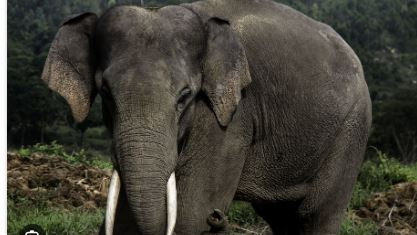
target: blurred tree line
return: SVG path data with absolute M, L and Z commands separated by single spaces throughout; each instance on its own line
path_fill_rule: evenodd
M 281 2 L 295 8 L 316 19 L 331 25 L 352 47 L 361 59 L 373 102 L 374 124 L 369 144 L 377 147 L 404 161 L 417 161 L 417 0 L 282 0 Z M 99 14 L 109 7 L 122 4 L 132 4 L 150 6 L 159 6 L 189 2 L 193 0 L 8 0 L 8 95 L 8 122 L 7 127 L 9 147 L 25 145 L 56 140 L 69 147 L 83 147 L 106 152 L 109 146 L 109 141 L 101 120 L 100 100 L 98 96 L 87 120 L 80 124 L 75 124 L 63 99 L 49 91 L 39 78 L 51 42 L 62 20 L 69 15 L 90 10 Z

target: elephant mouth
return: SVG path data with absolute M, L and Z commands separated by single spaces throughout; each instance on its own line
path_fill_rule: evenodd
M 105 221 L 105 235 L 112 235 L 114 227 L 116 212 L 117 204 L 121 186 L 121 181 L 117 170 L 113 170 L 112 178 L 111 179 L 107 201 Z M 177 194 L 175 173 L 174 171 L 170 176 L 167 183 L 167 222 L 166 235 L 172 235 L 174 232 L 177 214 Z

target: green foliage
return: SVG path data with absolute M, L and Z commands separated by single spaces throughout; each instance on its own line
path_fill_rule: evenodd
M 259 223 L 261 220 L 254 210 L 250 203 L 245 202 L 241 201 L 234 201 L 231 206 L 227 215 L 230 222 L 243 226 L 251 225 Z
M 34 145 L 27 148 L 22 148 L 18 150 L 18 153 L 21 155 L 29 155 L 36 152 L 41 153 L 43 153 L 49 155 L 55 155 L 66 156 L 67 154 L 65 151 L 63 146 L 56 143 L 56 141 L 54 141 L 50 143 L 52 144 L 42 144 L 38 143 Z
M 17 150 L 17 153 L 21 156 L 25 157 L 30 155 L 34 153 L 41 153 L 49 155 L 56 155 L 61 156 L 65 158 L 68 158 L 72 155 L 67 153 L 62 145 L 56 143 L 58 142 L 54 141 L 49 144 L 44 144 L 38 143 L 32 146 L 29 146 L 25 148 L 23 147 Z
M 411 164 L 403 164 L 377 149 L 376 149 L 376 154 L 375 158 L 367 160 L 363 163 L 352 197 L 350 204 L 350 208 L 357 209 L 362 206 L 372 193 L 386 191 L 391 186 L 398 183 L 417 180 L 417 163 Z
M 387 190 L 390 186 L 402 182 L 417 180 L 417 164 L 409 165 L 405 165 L 392 158 L 390 158 L 384 153 L 376 149 L 376 157 L 373 159 L 365 161 L 363 165 L 360 173 L 358 177 L 358 182 L 360 182 L 364 188 L 375 192 Z
M 26 157 L 31 155 L 32 153 L 31 149 L 27 148 L 21 148 L 17 150 L 17 153 L 22 157 Z
M 24 148 L 23 147 L 17 150 L 18 154 L 23 157 L 28 156 L 34 153 L 41 153 L 56 156 L 60 156 L 64 158 L 71 164 L 83 164 L 95 166 L 106 169 L 112 169 L 112 165 L 109 161 L 100 160 L 104 158 L 102 157 L 94 156 L 83 149 L 78 152 L 74 151 L 70 154 L 65 150 L 64 146 L 59 144 L 55 140 L 49 144 L 40 144 L 40 143 Z
M 34 205 L 29 202 L 22 199 L 18 203 L 8 198 L 7 209 L 7 220 L 8 222 L 7 226 L 8 234 L 19 235 L 19 230 L 28 224 L 36 224 L 42 227 L 47 234 L 55 235 L 62 234 L 97 234 L 104 217 L 104 211 L 100 209 L 98 210 L 88 210 L 73 209 L 69 211 L 67 209 L 51 207 Z
M 391 97 L 390 99 L 383 102 L 374 102 L 374 109 L 377 110 L 374 115 L 374 129 L 373 136 L 370 141 L 371 144 L 383 149 L 393 155 L 398 159 L 404 162 L 410 162 L 417 161 L 417 86 L 397 90 Z
M 349 211 L 346 218 L 343 223 L 339 235 L 376 235 L 378 234 L 377 229 L 377 224 L 374 222 L 370 220 L 362 219 L 361 220 L 354 217 L 352 212 L 350 211 Z
M 362 183 L 358 181 L 355 185 L 354 188 L 351 199 L 349 204 L 349 208 L 356 209 L 358 209 L 364 205 L 365 203 L 369 198 L 373 192 L 371 189 L 364 188 L 364 186 L 362 186 Z
M 26 0 L 12 0 L 7 2 L 8 8 L 7 20 L 8 26 L 8 49 L 7 53 L 8 61 L 7 95 L 8 109 L 7 115 L 8 143 L 15 146 L 31 144 L 50 141 L 44 130 L 58 121 L 65 122 L 70 111 L 61 97 L 52 93 L 40 78 L 50 44 L 61 23 L 68 15 L 85 11 L 99 12 L 99 1 L 93 0 L 74 0 L 70 1 L 60 0 L 46 0 L 42 1 Z M 95 114 L 101 112 L 100 108 L 94 106 L 89 117 L 82 128 L 92 124 L 96 125 Z

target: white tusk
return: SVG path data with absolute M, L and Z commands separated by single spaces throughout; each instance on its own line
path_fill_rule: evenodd
M 167 184 L 167 231 L 166 235 L 172 235 L 174 232 L 177 214 L 177 194 L 176 183 L 175 172 L 173 172 L 170 177 Z
M 105 225 L 105 235 L 112 235 L 113 233 L 114 224 L 117 205 L 120 189 L 120 178 L 118 173 L 117 170 L 114 170 L 112 176 L 108 193 L 106 210 Z

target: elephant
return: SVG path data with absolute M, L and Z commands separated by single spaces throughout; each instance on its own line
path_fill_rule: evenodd
M 96 96 L 100 94 L 102 101 L 103 121 L 111 136 L 112 142 L 111 160 L 114 167 L 109 193 L 105 221 L 101 229 L 100 234 L 183 235 L 228 233 L 227 213 L 233 200 L 247 201 L 269 225 L 274 234 L 334 235 L 338 233 L 364 156 L 372 118 L 370 97 L 361 62 L 349 45 L 329 26 L 313 19 L 287 6 L 268 0 L 204 0 L 151 10 L 137 6 L 117 6 L 109 9 L 99 16 L 89 12 L 71 16 L 61 25 L 51 45 L 41 78 L 56 92 L 66 100 L 76 121 L 82 122 L 87 116 Z

